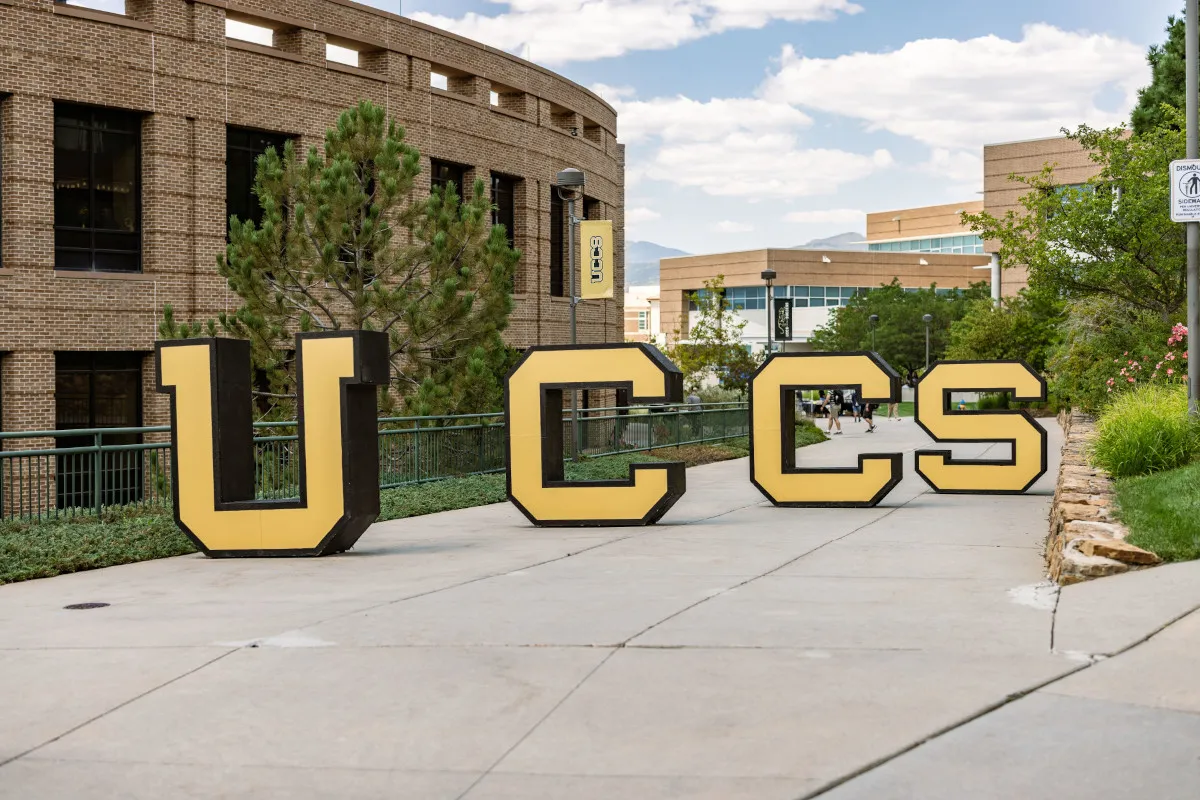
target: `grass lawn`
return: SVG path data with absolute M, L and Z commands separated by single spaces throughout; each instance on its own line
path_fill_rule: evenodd
M 1200 462 L 1180 469 L 1116 481 L 1117 512 L 1120 518 L 1130 529 L 1129 542 L 1157 554 L 1166 561 L 1182 561 L 1200 558 L 1200 492 L 1196 489 L 1200 481 Z
M 86 516 L 29 522 L 0 522 L 0 584 L 9 583 L 196 552 L 190 540 L 177 529 L 169 512 L 159 509 L 108 509 L 100 520 Z M 502 473 L 454 478 L 381 491 L 380 522 L 503 502 L 507 499 L 505 477 Z M 574 480 L 607 480 L 627 478 L 630 463 L 682 460 L 688 467 L 745 457 L 749 454 L 748 438 L 718 443 L 694 445 L 591 459 L 565 465 L 567 477 Z M 797 446 L 824 441 L 826 437 L 809 423 L 797 426 Z

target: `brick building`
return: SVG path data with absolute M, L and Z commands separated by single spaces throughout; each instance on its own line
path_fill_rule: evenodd
M 1022 214 L 1020 199 L 1029 189 L 1023 184 L 1010 180 L 1010 175 L 1029 177 L 1039 174 L 1046 164 L 1053 166 L 1055 183 L 1065 187 L 1079 187 L 1100 173 L 1100 167 L 1091 160 L 1090 154 L 1075 141 L 1061 136 L 1048 138 L 986 145 L 983 152 L 984 168 L 984 208 L 994 216 L 1002 219 L 1010 210 Z M 1002 274 L 1002 295 L 1013 296 L 1028 285 L 1028 271 L 1023 265 L 1006 265 Z M 996 252 L 999 242 L 990 241 L 985 243 L 987 252 Z
M 587 196 L 580 216 L 615 220 L 616 297 L 579 306 L 580 342 L 623 341 L 623 157 L 613 108 L 577 84 L 511 55 L 395 15 L 344 0 L 126 0 L 124 15 L 44 0 L 0 0 L 0 426 L 7 431 L 165 424 L 165 397 L 154 392 L 152 350 L 163 305 L 171 302 L 181 319 L 206 319 L 237 304 L 216 272 L 215 257 L 225 248 L 228 213 L 252 213 L 253 160 L 267 145 L 291 138 L 303 149 L 320 145 L 339 112 L 365 98 L 381 105 L 406 128 L 408 141 L 422 153 L 424 182 L 449 180 L 470 187 L 478 176 L 491 186 L 497 215 L 523 253 L 508 341 L 516 347 L 569 341 L 564 209 L 552 190 L 555 173 L 571 165 L 587 172 Z M 236 38 L 244 28 L 266 38 L 256 42 Z
M 855 294 L 898 279 L 905 288 L 918 289 L 935 285 L 943 292 L 990 280 L 990 257 L 985 254 L 950 254 L 791 249 L 769 249 L 725 254 L 665 258 L 660 263 L 662 330 L 672 341 L 677 330 L 686 335 L 698 311 L 688 299 L 714 277 L 724 275 L 725 295 L 737 314 L 747 322 L 742 334 L 743 344 L 757 351 L 765 346 L 767 337 L 767 289 L 760 275 L 767 269 L 775 270 L 773 297 L 792 299 L 791 341 L 775 344 L 776 351 L 796 352 L 811 351 L 810 337 L 816 329 L 826 324 L 833 309 L 847 304 Z

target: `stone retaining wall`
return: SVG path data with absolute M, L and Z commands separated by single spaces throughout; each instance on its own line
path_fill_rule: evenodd
M 1112 514 L 1113 490 L 1111 478 L 1102 470 L 1089 466 L 1087 452 L 1095 433 L 1095 421 L 1093 417 L 1075 411 L 1059 415 L 1065 435 L 1059 478 L 1052 507 L 1046 554 L 1049 577 L 1061 586 L 1147 567 L 1161 562 L 1158 556 L 1125 542 L 1128 531 Z

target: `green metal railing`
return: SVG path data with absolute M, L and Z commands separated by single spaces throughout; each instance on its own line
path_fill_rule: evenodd
M 138 427 L 0 433 L 0 520 L 99 514 L 107 506 L 169 507 L 172 502 L 170 427 Z M 461 416 L 384 418 L 379 419 L 380 488 L 385 489 L 455 477 L 504 471 L 505 459 L 505 425 L 502 413 Z M 748 435 L 748 412 L 745 403 L 680 406 L 581 409 L 576 427 L 566 411 L 563 416 L 563 441 L 569 454 L 571 435 L 578 435 L 578 452 L 587 458 L 740 438 Z M 255 423 L 256 496 L 262 499 L 299 498 L 298 437 L 296 422 Z

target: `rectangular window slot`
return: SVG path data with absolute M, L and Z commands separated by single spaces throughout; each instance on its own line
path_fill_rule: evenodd
M 436 72 L 430 72 L 430 87 L 448 91 L 448 76 L 444 74 Z
M 225 24 L 225 32 L 227 37 L 232 39 L 249 42 L 269 47 L 274 46 L 274 31 L 268 27 L 234 19 L 227 18 Z
M 354 67 L 359 67 L 359 52 L 351 48 L 330 43 L 326 43 L 326 58 L 328 61 Z
M 500 94 L 496 91 L 493 90 L 489 92 L 489 99 L 490 105 L 499 107 L 500 103 Z
M 123 15 L 127 15 L 125 0 L 55 0 L 58 4 Z

